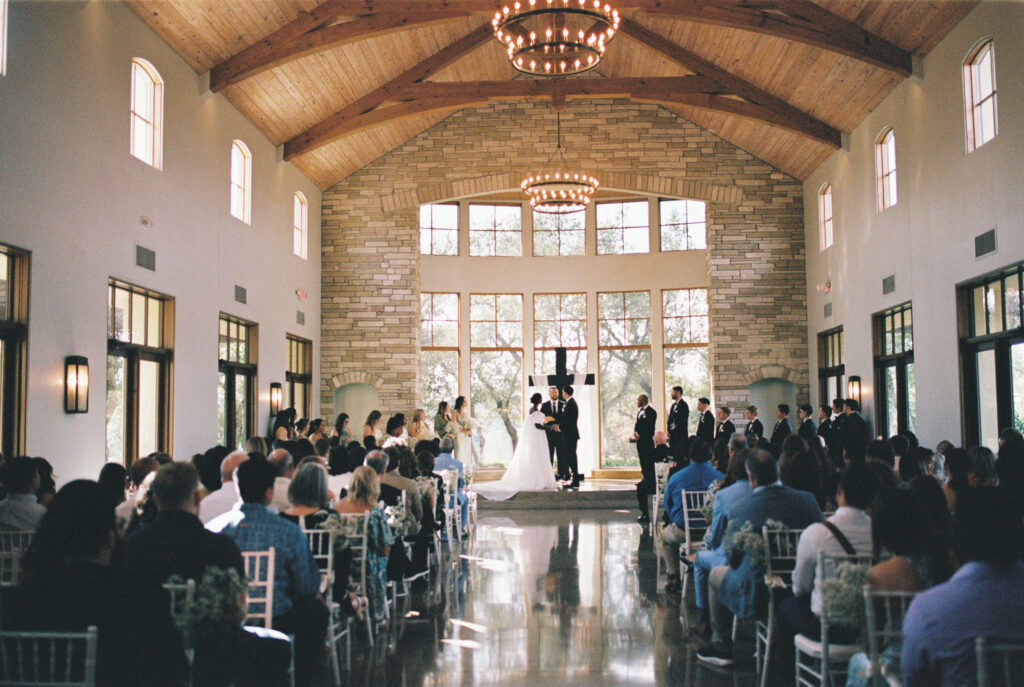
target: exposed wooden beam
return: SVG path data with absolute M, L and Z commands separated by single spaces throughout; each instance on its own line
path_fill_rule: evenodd
M 284 156 L 286 160 L 328 143 L 342 136 L 347 122 L 374 109 L 387 99 L 405 87 L 429 77 L 490 39 L 492 35 L 491 26 L 485 24 L 462 37 L 432 56 L 407 70 L 395 78 L 355 101 L 336 113 L 289 140 L 284 143 Z
M 227 86 L 302 57 L 357 41 L 378 37 L 385 34 L 427 26 L 464 17 L 465 13 L 450 11 L 434 11 L 397 15 L 376 14 L 359 17 L 343 23 L 317 27 L 295 36 L 293 25 L 303 19 L 302 27 L 310 23 L 302 17 L 212 68 L 210 72 L 210 87 L 212 92 L 219 92 Z
M 285 155 L 287 159 L 371 127 L 389 124 L 414 116 L 482 105 L 495 100 L 522 100 L 549 97 L 556 107 L 567 98 L 592 98 L 627 97 L 635 101 L 670 105 L 681 104 L 720 111 L 790 129 L 832 145 L 832 140 L 809 134 L 803 124 L 762 104 L 736 98 L 716 81 L 705 76 L 682 77 L 553 79 L 465 82 L 418 82 L 396 88 L 373 108 L 350 112 L 344 119 L 333 120 L 313 137 L 304 139 L 302 147 L 285 143 Z
M 781 121 L 788 122 L 789 128 L 826 143 L 835 148 L 839 148 L 841 144 L 841 132 L 836 129 L 743 79 L 721 68 L 650 30 L 632 21 L 623 19 L 620 25 L 620 31 L 656 50 L 689 70 L 714 80 L 730 92 L 766 109 Z
M 747 30 L 803 43 L 858 59 L 898 73 L 905 77 L 911 75 L 912 63 L 911 54 L 879 36 L 808 0 L 655 0 L 645 11 L 656 14 L 672 16 L 694 22 Z

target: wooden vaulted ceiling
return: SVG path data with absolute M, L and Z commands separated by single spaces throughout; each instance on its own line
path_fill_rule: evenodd
M 320 187 L 325 189 L 461 108 L 483 106 L 494 100 L 547 99 L 557 106 L 567 98 L 627 97 L 635 101 L 658 103 L 799 179 L 805 179 L 900 81 L 911 74 L 912 55 L 924 56 L 977 4 L 977 0 L 608 0 L 621 10 L 623 21 L 598 68 L 582 77 L 533 79 L 514 72 L 488 21 L 500 3 L 495 0 L 127 0 L 127 4 L 200 74 L 209 73 L 211 90 L 222 93 Z

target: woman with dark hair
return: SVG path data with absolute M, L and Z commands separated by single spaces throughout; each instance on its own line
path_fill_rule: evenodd
M 22 561 L 22 582 L 13 593 L 4 611 L 4 628 L 34 631 L 84 631 L 93 624 L 99 631 L 97 684 L 107 685 L 117 682 L 117 654 L 131 640 L 123 635 L 122 596 L 116 588 L 110 563 L 116 535 L 114 511 L 107 493 L 91 480 L 74 480 L 66 485 L 54 496 L 38 530 Z
M 39 475 L 40 481 L 39 487 L 36 492 L 37 502 L 44 507 L 48 507 L 56 492 L 53 467 L 45 458 L 35 457 L 30 460 Z
M 915 477 L 928 474 L 928 465 L 932 459 L 932 451 L 923 447 L 911 448 L 908 453 L 900 460 L 898 468 L 900 480 L 905 483 L 909 482 Z
M 378 410 L 374 410 L 370 412 L 364 425 L 362 435 L 365 441 L 366 437 L 371 436 L 374 438 L 376 447 L 381 444 L 384 436 L 382 425 L 382 413 Z
M 272 431 L 272 439 L 274 442 L 281 441 L 290 441 L 294 433 L 294 423 L 296 411 L 292 408 L 279 411 L 276 416 Z
M 102 495 L 108 500 L 112 508 L 114 508 L 125 500 L 125 493 L 127 485 L 127 470 L 119 463 L 108 462 L 104 465 L 99 474 L 98 481 L 98 486 Z
M 989 487 L 996 486 L 998 482 L 994 455 L 991 449 L 983 446 L 977 446 L 967 450 L 970 458 L 970 466 L 968 472 L 968 478 L 971 487 Z
M 952 520 L 942 486 L 938 481 L 929 475 L 919 475 L 912 478 L 907 484 L 907 488 L 924 510 L 927 520 L 933 532 L 940 541 L 948 547 L 951 543 Z
M 439 438 L 449 437 L 454 439 L 455 433 L 447 401 L 441 401 L 438 405 L 437 412 L 434 419 L 434 430 Z
M 315 444 L 317 440 L 325 437 L 325 425 L 323 419 L 319 418 L 309 421 L 308 429 L 306 437 L 310 443 Z
M 970 488 L 969 472 L 971 467 L 971 459 L 968 451 L 962 448 L 951 448 L 946 452 L 945 468 L 947 479 L 944 488 L 948 505 L 952 513 L 956 513 L 956 503 L 958 495 Z
M 307 436 L 307 431 L 309 427 L 309 420 L 306 418 L 300 418 L 295 423 L 294 428 L 295 430 L 293 435 L 293 439 L 304 438 Z
M 340 446 L 346 446 L 352 439 L 347 427 L 349 420 L 349 415 L 346 413 L 340 413 L 335 420 L 334 427 L 331 434 L 332 439 L 338 438 L 336 444 Z
M 792 453 L 788 453 L 784 447 L 782 457 L 779 462 L 779 474 L 781 482 L 786 486 L 813 494 L 820 508 L 825 509 L 825 496 L 823 475 L 820 461 L 807 450 Z

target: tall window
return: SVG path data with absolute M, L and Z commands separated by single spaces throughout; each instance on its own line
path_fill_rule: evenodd
M 664 367 L 665 383 L 667 388 L 682 386 L 684 398 L 697 398 L 710 395 L 711 386 L 709 356 L 709 315 L 706 289 L 663 290 Z M 690 413 L 690 431 L 695 433 L 699 417 L 699 413 Z
M 308 251 L 308 203 L 304 195 L 300 192 L 295 192 L 293 199 L 293 253 L 303 259 L 307 259 Z
M 689 200 L 661 200 L 659 206 L 660 214 L 661 252 L 669 251 L 706 249 L 706 234 L 705 203 L 701 201 Z
M 4 455 L 19 455 L 25 452 L 27 372 L 28 277 L 28 253 L 0 245 L 0 448 Z
M 908 303 L 874 316 L 874 335 L 877 427 L 885 429 L 887 437 L 907 431 L 916 432 L 916 391 L 913 349 L 912 305 Z
M 458 224 L 459 206 L 455 204 L 438 204 L 420 206 L 420 253 L 426 255 L 442 255 L 453 256 L 458 255 Z
M 818 195 L 819 227 L 819 236 L 820 250 L 823 251 L 833 245 L 833 217 L 832 188 L 830 183 L 825 183 L 821 188 Z
M 533 212 L 533 250 L 535 256 L 572 256 L 585 254 L 585 212 L 579 212 L 564 214 L 557 214 Z
M 880 212 L 897 204 L 896 154 L 894 132 L 890 127 L 881 133 L 876 141 L 876 165 L 878 208 Z
M 133 58 L 131 65 L 132 82 L 131 93 L 130 154 L 157 169 L 162 169 L 163 89 L 163 81 L 158 72 L 152 64 L 142 58 Z
M 111 280 L 108 290 L 108 350 L 106 372 L 106 460 L 128 464 L 155 451 L 170 452 L 171 438 L 171 373 L 173 342 L 173 299 L 143 289 Z
M 635 422 L 636 398 L 639 394 L 651 395 L 652 369 L 651 365 L 650 322 L 651 308 L 649 292 L 598 293 L 598 316 L 602 467 L 634 467 L 639 464 L 634 446 L 627 441 Z
M 534 294 L 534 370 L 536 374 L 555 374 L 555 348 L 562 347 L 567 349 L 567 368 L 569 372 L 582 374 L 587 372 L 587 310 L 585 293 L 569 293 L 565 294 Z
M 960 338 L 965 444 L 973 446 L 979 444 L 995 449 L 1000 428 L 1012 426 L 1024 432 L 1024 320 L 1021 309 L 1021 289 L 1024 278 L 1024 262 L 959 288 Z
M 597 231 L 597 254 L 606 254 L 649 253 L 649 220 L 648 201 L 639 201 L 598 203 L 596 207 Z
M 249 437 L 253 436 L 256 419 L 256 404 L 255 394 L 257 363 L 257 328 L 255 324 L 222 314 L 219 319 L 218 392 L 218 443 L 232 449 L 241 448 Z
M 994 138 L 997 132 L 997 106 L 994 43 L 990 40 L 982 43 L 973 50 L 963 64 L 963 73 L 965 100 L 965 115 L 968 153 Z
M 520 256 L 522 252 L 522 206 L 518 204 L 514 205 L 491 205 L 469 204 L 469 240 L 471 256 Z
M 818 364 L 819 390 L 820 404 L 830 404 L 835 399 L 845 397 L 844 381 L 845 371 L 844 357 L 845 353 L 843 328 L 839 327 L 819 334 L 818 339 Z
M 7 42 L 8 29 L 7 24 L 8 0 L 0 0 L 0 76 L 6 75 L 6 64 Z
M 436 408 L 440 401 L 447 401 L 450 406 L 459 393 L 459 295 L 455 293 L 421 293 L 421 333 L 420 337 L 421 393 L 421 403 L 426 408 Z
M 251 186 L 252 156 L 247 146 L 241 141 L 236 139 L 232 142 L 231 155 L 231 215 L 248 224 L 251 223 Z
M 288 334 L 287 338 L 288 358 L 284 389 L 283 408 L 295 408 L 298 418 L 310 418 L 312 411 L 311 399 L 312 377 L 312 343 L 308 340 Z
M 470 299 L 470 351 L 472 414 L 479 425 L 474 442 L 478 444 L 480 465 L 504 465 L 511 455 L 518 440 L 517 428 L 522 421 L 523 402 L 522 391 L 523 385 L 522 296 L 518 294 L 471 294 Z

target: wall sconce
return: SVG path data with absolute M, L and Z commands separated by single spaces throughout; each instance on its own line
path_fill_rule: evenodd
M 88 413 L 89 377 L 89 368 L 87 358 L 82 356 L 67 356 L 65 360 L 65 400 L 64 404 L 66 413 Z
M 276 416 L 280 412 L 283 398 L 283 391 L 281 383 L 270 383 L 270 412 L 272 416 Z
M 847 398 L 855 400 L 859 405 L 861 401 L 861 377 L 853 375 L 848 378 Z

